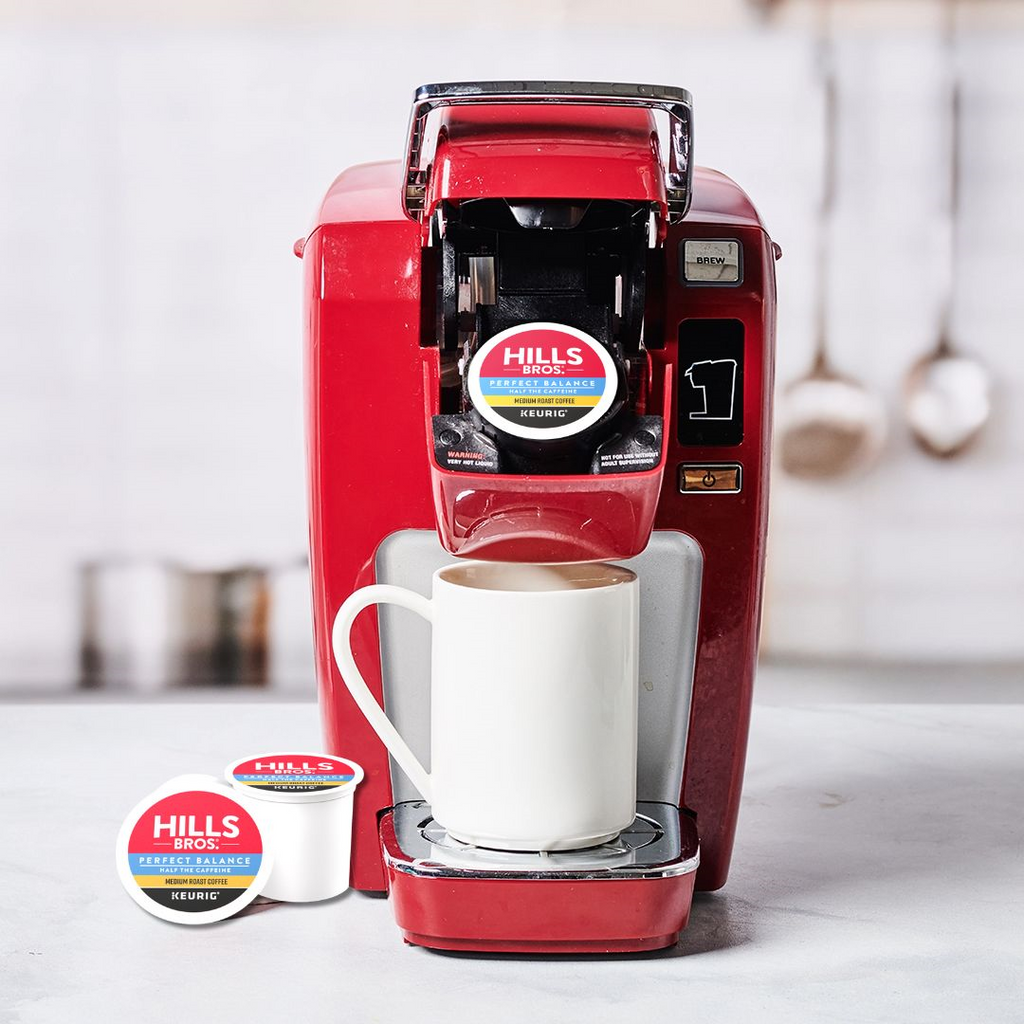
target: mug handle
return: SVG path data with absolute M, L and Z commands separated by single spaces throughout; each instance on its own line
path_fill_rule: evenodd
M 421 594 L 391 585 L 377 584 L 365 587 L 351 594 L 341 606 L 335 618 L 332 633 L 332 644 L 335 661 L 346 686 L 360 710 L 390 753 L 428 803 L 432 803 L 432 786 L 430 776 L 391 722 L 368 688 L 355 662 L 351 649 L 350 629 L 358 614 L 366 608 L 379 603 L 388 603 L 411 610 L 432 623 L 433 619 L 432 602 Z

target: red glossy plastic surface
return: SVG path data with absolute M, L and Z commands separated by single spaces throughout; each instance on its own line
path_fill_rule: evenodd
M 439 539 L 445 549 L 459 556 L 498 561 L 543 563 L 548 562 L 605 561 L 630 558 L 644 550 L 649 540 L 662 487 L 668 443 L 666 438 L 658 465 L 649 471 L 621 474 L 562 476 L 523 476 L 453 472 L 437 465 L 432 444 L 427 449 Z M 437 410 L 437 359 L 425 358 L 424 394 L 427 405 L 427 422 Z M 666 367 L 662 407 L 665 423 L 671 423 L 671 367 Z
M 401 210 L 401 167 L 396 163 L 363 166 L 342 174 L 325 199 L 316 228 L 302 247 L 305 281 L 310 529 L 317 667 L 326 746 L 362 764 L 367 776 L 356 792 L 352 882 L 357 889 L 384 890 L 386 883 L 378 836 L 378 815 L 392 804 L 387 754 L 351 699 L 334 666 L 329 643 L 332 616 L 352 590 L 373 582 L 374 555 L 382 539 L 399 529 L 436 529 L 423 393 L 423 360 L 437 360 L 435 351 L 420 348 L 420 232 Z M 739 805 L 759 624 L 766 524 L 774 326 L 774 261 L 771 244 L 745 194 L 725 176 L 697 168 L 691 215 L 667 231 L 664 347 L 652 351 L 653 393 L 660 397 L 671 370 L 674 392 L 688 363 L 678 344 L 678 327 L 687 317 L 740 319 L 745 326 L 744 440 L 736 447 L 681 447 L 671 424 L 654 528 L 687 532 L 702 546 L 705 564 L 692 709 L 681 804 L 695 813 L 703 853 L 696 888 L 713 890 L 725 882 Z M 690 288 L 679 283 L 678 251 L 686 238 L 739 238 L 744 250 L 744 282 L 736 288 Z M 676 475 L 680 463 L 737 461 L 743 464 L 743 490 L 737 494 L 678 493 Z M 372 691 L 381 698 L 377 620 L 364 612 L 352 631 L 356 658 Z M 438 901 L 437 912 L 456 912 Z
M 696 887 L 713 891 L 725 883 L 731 858 L 741 791 L 760 626 L 767 523 L 775 328 L 774 250 L 745 194 L 724 175 L 698 169 L 693 216 L 668 232 L 666 280 L 680 281 L 680 238 L 739 238 L 744 250 L 744 280 L 737 288 L 668 288 L 665 316 L 668 336 L 665 349 L 654 353 L 657 361 L 675 361 L 678 381 L 685 372 L 688 356 L 679 350 L 678 326 L 688 318 L 727 318 L 740 320 L 744 327 L 744 435 L 742 443 L 733 447 L 675 447 L 670 460 L 676 464 L 735 460 L 743 466 L 742 491 L 734 495 L 680 492 L 668 472 L 654 528 L 680 528 L 700 542 L 705 558 L 691 716 L 682 793 L 683 805 L 696 812 L 702 856 Z M 716 217 L 714 203 L 722 209 Z
M 427 191 L 425 222 L 441 200 L 459 201 L 487 197 L 524 198 L 606 198 L 656 203 L 666 212 L 666 197 L 653 113 L 644 109 L 526 104 L 480 105 L 444 110 Z
M 577 880 L 480 878 L 412 875 L 388 866 L 389 893 L 398 925 L 408 942 L 436 949 L 523 953 L 581 953 L 636 952 L 673 946 L 689 918 L 695 873 L 658 878 Z M 380 831 L 382 846 L 400 856 L 390 812 L 382 818 Z M 682 816 L 684 847 L 688 856 L 696 852 L 696 832 L 690 820 Z
M 314 632 L 320 700 L 327 750 L 343 751 L 363 767 L 366 774 L 354 797 L 352 883 L 359 889 L 383 890 L 385 886 L 377 829 L 377 812 L 392 803 L 387 754 L 340 680 L 330 649 L 330 631 L 337 608 L 354 589 L 373 583 L 373 557 L 380 541 L 393 530 L 410 527 L 434 528 L 423 424 L 419 351 L 420 281 L 420 236 L 418 226 L 406 218 L 399 207 L 400 176 L 398 164 L 358 166 L 338 177 L 321 207 L 321 221 L 304 245 L 308 481 Z M 370 689 L 381 699 L 377 618 L 364 612 L 351 632 L 356 659 Z

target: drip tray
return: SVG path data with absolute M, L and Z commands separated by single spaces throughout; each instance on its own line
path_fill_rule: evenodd
M 398 804 L 382 821 L 381 834 L 386 862 L 392 870 L 415 875 L 436 876 L 575 879 L 606 878 L 668 877 L 694 872 L 699 864 L 699 849 L 695 825 L 672 804 L 639 801 L 633 824 L 608 843 L 582 850 L 544 853 L 499 851 L 471 846 L 451 837 L 432 816 L 429 805 L 419 800 Z

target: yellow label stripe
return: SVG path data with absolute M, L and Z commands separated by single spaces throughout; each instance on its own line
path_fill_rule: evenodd
M 600 400 L 600 396 L 579 396 L 551 394 L 552 395 L 508 396 L 488 396 L 486 400 L 487 404 L 493 407 L 506 406 L 546 406 L 592 407 L 597 405 Z
M 157 875 L 134 875 L 134 880 L 141 888 L 157 888 L 194 889 L 205 888 L 218 889 L 222 888 L 247 887 L 252 884 L 255 876 L 237 876 L 217 875 L 211 876 L 199 875 L 195 876 Z
M 265 788 L 265 787 L 286 785 L 305 786 L 316 785 L 325 787 L 330 786 L 334 787 L 345 785 L 345 781 L 320 780 L 313 777 L 296 777 L 294 778 L 275 778 L 266 782 L 250 782 L 242 783 L 248 786 L 256 788 Z

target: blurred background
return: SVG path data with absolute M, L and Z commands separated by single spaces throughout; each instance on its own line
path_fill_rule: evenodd
M 332 178 L 348 164 L 400 156 L 412 92 L 420 82 L 502 78 L 636 81 L 684 85 L 695 95 L 696 161 L 729 173 L 751 194 L 785 255 L 779 266 L 778 423 L 764 645 L 769 677 L 796 688 L 830 684 L 851 696 L 892 685 L 972 699 L 980 677 L 1024 687 L 1024 287 L 1024 205 L 1018 193 L 1024 145 L 1024 0 L 887 0 L 700 3 L 522 0 L 515 4 L 298 2 L 283 4 L 185 0 L 172 6 L 97 0 L 90 4 L 0 1 L 0 617 L 0 697 L 256 693 L 313 698 L 303 469 L 300 265 L 291 252 Z M 837 446 L 805 444 L 829 416 Z M 950 412 L 963 422 L 946 437 Z

